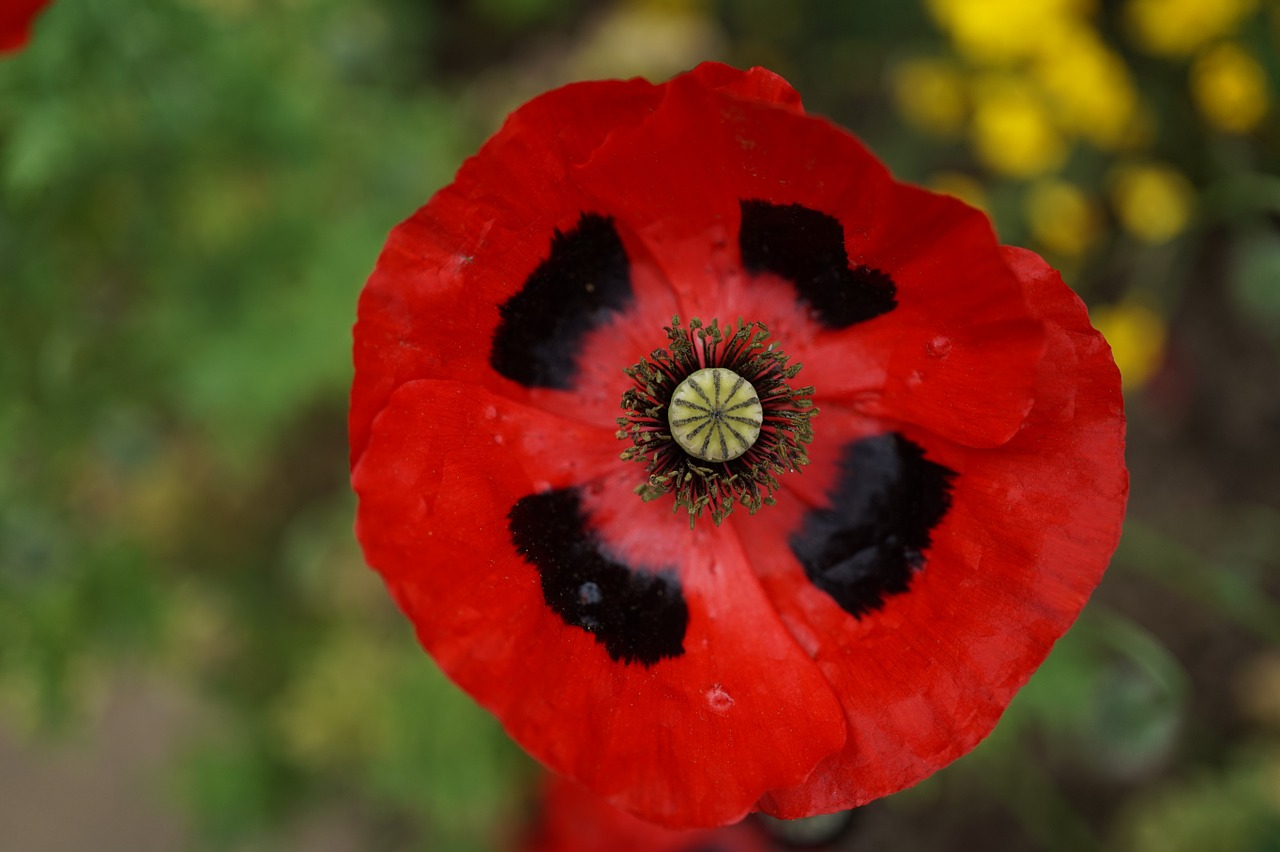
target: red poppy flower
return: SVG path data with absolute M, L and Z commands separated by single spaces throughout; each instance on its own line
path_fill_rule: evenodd
M 659 827 L 611 806 L 579 785 L 564 778 L 551 778 L 545 785 L 541 810 L 534 829 L 520 846 L 526 852 L 714 852 L 768 852 L 772 847 L 767 835 L 757 826 L 749 824 L 698 830 L 676 830 Z
M 40 11 L 48 4 L 49 0 L 5 0 L 0 5 L 0 53 L 18 50 L 25 46 L 30 37 L 31 28 Z
M 536 758 L 634 814 L 674 828 L 730 823 L 754 809 L 789 818 L 851 807 L 914 784 L 977 744 L 1084 604 L 1116 546 L 1127 490 L 1118 371 L 1079 301 L 1035 254 L 998 246 L 985 216 L 955 200 L 896 182 L 851 134 L 803 111 L 797 94 L 773 73 L 707 64 L 659 86 L 641 80 L 573 84 L 524 105 L 427 205 L 394 230 L 360 301 L 350 422 L 358 537 L 430 654 Z

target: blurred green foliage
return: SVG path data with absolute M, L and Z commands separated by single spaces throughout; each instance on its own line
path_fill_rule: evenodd
M 66 2 L 41 19 L 38 44 L 0 66 L 0 264 L 3 268 L 0 451 L 0 684 L 35 725 L 58 726 L 74 709 L 78 682 L 124 657 L 161 665 L 215 701 L 228 724 L 206 744 L 194 743 L 184 784 L 197 824 L 216 842 L 234 845 L 327 797 L 368 798 L 378 821 L 431 824 L 439 847 L 481 834 L 501 796 L 519 780 L 519 758 L 494 723 L 441 681 L 364 569 L 351 539 L 343 423 L 354 299 L 388 230 L 443 183 L 480 135 L 422 80 L 413 55 L 430 37 L 430 9 L 329 2 L 248 4 Z M 366 600 L 358 606 L 341 589 L 354 584 Z
M 369 848 L 490 849 L 517 835 L 534 770 L 486 715 L 448 684 L 421 652 L 352 541 L 344 423 L 355 299 L 388 230 L 426 200 L 522 97 L 584 73 L 664 76 L 707 57 L 768 65 L 791 79 L 810 106 L 860 133 L 900 174 L 983 203 L 1006 242 L 1028 242 L 1061 264 L 1109 334 L 1125 373 L 1132 421 L 1133 522 L 1099 597 L 977 752 L 916 790 L 867 809 L 900 848 L 1049 849 L 1280 850 L 1280 677 L 1245 675 L 1280 655 L 1280 405 L 1280 185 L 1278 17 L 1274 9 L 1242 1 L 1202 46 L 1144 19 L 1146 1 L 1043 3 L 1083 49 L 1039 55 L 1001 40 L 999 2 L 682 2 L 242 0 L 56 0 L 27 51 L 0 61 L 0 719 L 44 734 L 67 729 L 93 704 L 85 696 L 122 666 L 145 666 L 203 698 L 213 719 L 175 759 L 174 786 L 200 840 L 214 848 L 291 848 L 291 830 L 316 814 L 336 814 Z M 1119 76 L 1097 110 L 1123 110 L 1110 137 L 1054 111 L 1055 96 L 992 85 L 1088 55 Z M 1250 126 L 1210 105 L 1198 93 L 1231 91 L 1262 71 L 1263 110 Z M 993 149 L 988 126 L 1016 128 Z

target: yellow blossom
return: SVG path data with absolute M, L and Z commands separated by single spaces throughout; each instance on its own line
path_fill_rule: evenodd
M 946 31 L 955 44 L 957 51 L 970 60 L 979 63 L 1005 64 L 1032 57 L 1041 49 L 1041 37 L 1057 25 L 1092 11 L 1093 3 L 1089 0 L 928 0 L 928 10 L 940 27 Z
M 1123 227 L 1132 234 L 1145 242 L 1156 243 L 1165 242 L 1183 231 L 1190 219 L 1195 199 L 1195 190 L 1188 180 L 1178 171 L 1166 165 L 1153 163 L 1124 165 L 1118 168 L 1108 177 L 1112 204 Z
M 1129 0 L 1125 10 L 1126 23 L 1136 42 L 1151 53 L 1169 56 L 1187 56 L 1206 44 L 1234 31 L 1242 19 L 1256 8 L 1258 0 Z
M 1026 200 L 1027 217 L 1033 234 L 1040 244 L 1052 251 L 1068 256 L 1076 256 L 1084 252 L 1098 234 L 1098 216 L 1094 205 L 1082 190 L 1070 182 L 1054 179 L 1038 181 L 1031 189 Z
M 961 130 L 966 117 L 967 108 L 963 79 L 958 69 L 947 61 L 921 58 L 903 62 L 894 69 L 891 76 L 892 93 L 899 110 L 906 120 L 924 130 L 944 135 L 954 134 Z
M 1092 29 L 1084 26 L 1063 27 L 1053 34 L 1051 43 L 1032 68 L 1034 76 L 1045 92 L 1060 126 L 1108 150 L 1123 146 L 1133 123 L 1138 102 L 1137 92 L 1124 61 L 1105 44 Z
M 982 82 L 975 90 L 975 109 L 971 128 L 972 140 L 978 157 L 992 170 L 1014 177 L 1031 177 L 1053 170 L 1065 159 L 1067 145 L 1052 121 L 1044 104 L 1035 91 L 1024 82 L 1013 78 L 999 78 Z
M 1135 389 L 1145 384 L 1158 369 L 1163 359 L 1166 337 L 1166 328 L 1162 317 L 1148 306 L 1136 301 L 1126 301 L 1115 305 L 1095 309 L 1091 314 L 1092 323 L 1104 336 L 1110 345 L 1124 385 L 1128 389 Z
M 1225 43 L 1212 48 L 1197 59 L 1191 69 L 1191 89 L 1195 104 L 1211 126 L 1232 133 L 1245 133 L 1256 127 L 1265 115 L 1268 108 L 1267 83 L 1265 73 L 1257 61 L 1235 44 Z

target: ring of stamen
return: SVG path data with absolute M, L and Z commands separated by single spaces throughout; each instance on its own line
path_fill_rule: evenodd
M 697 370 L 678 385 L 668 406 L 668 420 L 673 438 L 689 454 L 706 461 L 721 462 L 732 460 L 746 453 L 757 440 L 763 420 L 763 410 L 754 388 L 747 380 L 730 370 L 716 367 Z
M 734 328 L 721 329 L 717 320 L 705 325 L 695 317 L 686 328 L 676 317 L 667 329 L 668 345 L 624 371 L 634 382 L 622 395 L 618 437 L 633 444 L 622 452 L 622 458 L 643 464 L 648 476 L 634 491 L 647 502 L 671 493 L 675 511 L 687 510 L 691 526 L 705 511 L 717 525 L 738 505 L 752 513 L 774 502 L 780 476 L 808 464 L 806 445 L 814 438 L 810 420 L 817 412 L 811 401 L 814 387 L 790 387 L 801 365 L 791 363 L 760 323 L 739 320 Z

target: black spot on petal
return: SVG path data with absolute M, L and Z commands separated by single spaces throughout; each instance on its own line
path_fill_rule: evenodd
M 907 591 L 913 576 L 925 563 L 924 551 L 931 545 L 931 533 L 950 507 L 953 471 L 924 458 L 924 449 L 894 432 L 857 441 L 845 447 L 840 466 L 840 474 L 831 497 L 831 508 L 809 511 L 800 528 L 790 539 L 790 545 L 812 583 L 832 597 L 844 610 L 857 617 L 881 608 L 888 596 Z
M 587 528 L 577 489 L 563 489 L 521 498 L 509 512 L 509 528 L 516 551 L 539 572 L 545 603 L 568 624 L 592 633 L 614 661 L 650 666 L 662 659 L 681 656 L 689 612 L 677 579 L 670 572 L 652 572 L 619 563 L 606 554 Z
M 758 200 L 742 200 L 741 205 L 742 220 L 739 239 L 743 264 L 748 271 L 773 273 L 793 282 L 799 296 L 811 306 L 820 322 L 828 328 L 839 329 L 888 313 L 896 307 L 896 285 L 886 273 L 864 265 L 851 267 L 845 247 L 845 234 L 840 222 L 833 217 L 798 204 L 778 205 Z
M 555 230 L 548 257 L 535 268 L 517 293 L 500 306 L 500 320 L 491 343 L 490 364 L 499 374 L 528 387 L 570 389 L 576 370 L 576 358 L 583 335 L 626 306 L 632 295 L 629 261 L 612 219 L 595 213 L 583 213 L 577 225 L 566 233 Z

